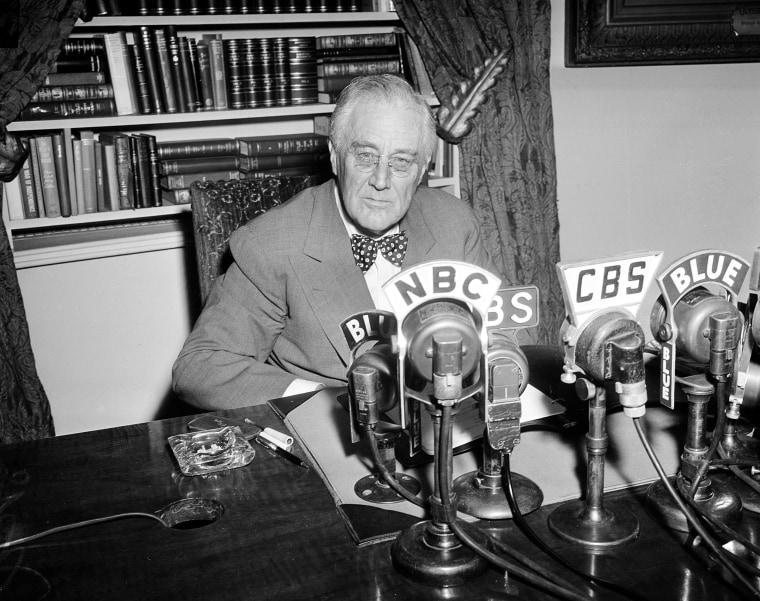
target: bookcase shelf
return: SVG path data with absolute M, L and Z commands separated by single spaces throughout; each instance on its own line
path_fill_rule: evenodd
M 193 243 L 186 226 L 190 221 L 190 205 L 178 205 L 107 211 L 52 218 L 11 219 L 6 201 L 1 207 L 18 268 L 172 248 Z M 273 107 L 99 117 L 28 120 L 18 120 L 8 125 L 10 131 L 23 134 L 33 134 L 61 130 L 66 137 L 83 130 L 98 132 L 115 131 L 152 134 L 159 142 L 214 138 L 314 132 L 314 117 L 330 115 L 335 105 L 327 102 Z M 87 22 L 78 21 L 72 33 L 72 38 L 86 38 L 110 32 L 124 31 L 130 40 L 141 27 L 163 28 L 171 25 L 193 36 L 209 33 L 221 33 L 224 38 L 287 37 L 380 33 L 398 31 L 400 24 L 396 11 L 382 12 L 301 13 L 244 15 L 152 16 L 130 16 L 96 17 Z M 458 177 L 434 177 L 427 184 L 459 195 Z

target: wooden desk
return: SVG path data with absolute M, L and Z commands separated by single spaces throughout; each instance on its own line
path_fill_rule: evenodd
M 175 500 L 190 497 L 214 498 L 224 505 L 224 515 L 215 522 L 193 529 L 169 529 L 150 519 L 132 518 L 99 524 L 46 537 L 30 544 L 1 551 L 0 600 L 128 601 L 169 600 L 218 601 L 358 600 L 499 599 L 553 599 L 512 578 L 506 590 L 503 576 L 494 570 L 468 585 L 444 592 L 408 581 L 395 572 L 389 557 L 390 542 L 357 549 L 349 536 L 318 473 L 294 465 L 260 448 L 251 465 L 204 479 L 181 476 L 167 445 L 167 437 L 185 431 L 190 417 L 185 417 L 0 447 L 2 538 L 8 541 L 56 526 L 127 511 L 155 512 Z M 681 548 L 683 536 L 666 531 L 652 521 L 629 492 L 615 494 L 628 500 L 640 518 L 642 534 L 637 541 L 608 554 L 593 554 L 554 538 L 547 530 L 546 519 L 551 507 L 542 507 L 527 518 L 544 540 L 584 569 L 634 589 L 643 599 L 733 601 L 746 598 L 742 591 L 730 588 L 692 553 Z M 496 529 L 501 537 L 557 574 L 565 572 L 526 541 L 510 521 Z M 251 418 L 262 426 L 284 427 L 267 405 L 219 414 Z M 597 599 L 615 599 L 614 595 L 602 590 Z

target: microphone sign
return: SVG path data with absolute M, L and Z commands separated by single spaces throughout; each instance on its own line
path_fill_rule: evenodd
M 410 268 L 396 275 L 382 286 L 394 313 L 401 323 L 407 314 L 420 305 L 436 299 L 457 299 L 470 305 L 483 317 L 486 313 L 501 283 L 500 278 L 474 265 L 462 262 L 446 261 L 431 261 Z
M 536 326 L 539 322 L 539 292 L 536 286 L 523 286 L 522 287 L 502 288 L 498 290 L 488 310 L 486 318 L 486 325 L 488 329 L 516 329 Z
M 344 336 L 350 350 L 353 350 L 365 342 L 371 340 L 389 342 L 396 333 L 397 328 L 395 316 L 392 313 L 383 311 L 368 311 L 354 314 L 343 321 L 341 327 Z
M 636 316 L 652 281 L 653 281 L 662 256 L 660 251 L 621 255 L 604 261 L 593 261 L 570 264 L 558 264 L 557 268 L 568 317 L 573 325 L 579 328 L 591 316 L 601 310 L 616 308 L 625 308 L 634 316 Z
M 699 251 L 684 257 L 672 265 L 657 279 L 664 297 L 671 305 L 675 305 L 684 294 L 695 287 L 707 284 L 715 284 L 722 287 L 737 296 L 750 270 L 749 264 L 739 256 L 719 251 L 711 250 L 709 251 Z

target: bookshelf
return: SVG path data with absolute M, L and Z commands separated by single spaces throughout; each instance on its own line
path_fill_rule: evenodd
M 7 202 L 3 202 L 3 215 L 18 268 L 29 267 L 177 247 L 191 243 L 189 204 L 80 214 L 66 217 L 11 219 Z M 176 113 L 16 121 L 8 126 L 10 131 L 29 135 L 59 130 L 68 138 L 82 129 L 97 132 L 118 131 L 130 134 L 144 133 L 154 136 L 158 142 L 232 137 L 306 133 L 314 131 L 314 117 L 331 114 L 334 104 L 314 104 Z M 175 27 L 179 35 L 198 38 L 207 33 L 219 33 L 226 39 L 289 37 L 383 33 L 397 31 L 400 25 L 396 12 L 344 12 L 241 15 L 151 16 L 118 16 L 96 17 L 88 22 L 78 22 L 70 38 L 89 38 L 95 35 L 125 31 L 129 42 L 133 43 L 141 27 Z M 459 195 L 457 149 L 453 148 L 449 155 L 451 162 L 446 171 L 431 175 L 428 184 Z

